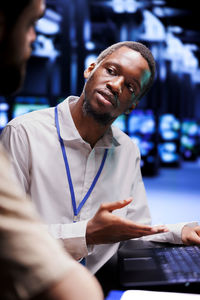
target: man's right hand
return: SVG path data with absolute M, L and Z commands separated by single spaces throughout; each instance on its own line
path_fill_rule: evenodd
M 156 233 L 166 232 L 169 230 L 165 226 L 161 225 L 152 227 L 153 226 L 139 224 L 112 214 L 113 210 L 119 209 L 124 207 L 132 202 L 132 198 L 126 199 L 128 200 L 119 201 L 111 203 L 103 203 L 98 210 L 94 217 L 90 220 L 87 225 L 86 236 L 86 241 L 88 245 L 101 244 L 105 244 L 118 242 L 147 235 L 155 234 Z

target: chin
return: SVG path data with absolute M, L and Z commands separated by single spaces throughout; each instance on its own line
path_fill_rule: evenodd
M 83 104 L 83 111 L 84 115 L 88 115 L 92 117 L 98 124 L 105 126 L 109 124 L 114 120 L 112 116 L 108 113 L 99 113 L 95 110 L 94 110 L 89 102 L 90 101 L 85 100 Z

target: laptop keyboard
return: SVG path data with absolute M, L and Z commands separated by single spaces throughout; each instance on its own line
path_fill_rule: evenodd
M 186 247 L 162 248 L 155 248 L 154 251 L 155 251 L 162 269 L 165 275 L 170 281 L 175 282 L 179 282 L 186 281 L 193 282 L 200 279 L 200 248 L 196 246 L 184 246 Z

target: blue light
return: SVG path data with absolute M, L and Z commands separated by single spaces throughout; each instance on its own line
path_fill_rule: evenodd
M 125 115 L 120 115 L 113 123 L 113 125 L 117 127 L 124 132 L 126 131 L 126 124 Z
M 85 44 L 85 48 L 88 50 L 94 50 L 95 48 L 95 44 L 91 41 L 87 41 Z
M 139 146 L 141 142 L 141 137 L 135 136 L 131 136 L 130 138 L 134 141 L 139 148 L 141 148 Z
M 162 138 L 166 140 L 170 140 L 178 138 L 178 133 L 174 131 L 168 130 L 166 131 L 161 132 L 161 134 Z
M 124 13 L 125 11 L 123 0 L 113 0 L 112 3 L 112 5 L 114 12 L 119 13 Z
M 177 147 L 175 143 L 165 143 L 164 146 L 165 150 L 169 152 L 175 152 L 177 149 Z
M 2 102 L 4 103 L 0 103 L 0 111 L 7 111 L 9 107 L 8 103 L 6 103 Z
M 174 143 L 162 143 L 164 144 L 160 144 L 158 148 L 161 161 L 164 163 L 173 163 L 178 161 L 179 159 L 179 154 L 177 152 L 177 145 Z
M 185 121 L 184 123 L 183 121 L 182 128 L 182 132 L 187 134 L 190 135 L 194 136 L 197 135 L 198 131 L 198 126 L 195 122 L 189 121 Z
M 177 154 L 173 153 L 162 153 L 162 158 L 163 162 L 170 163 L 175 162 L 179 159 L 178 158 Z
M 148 133 L 154 133 L 155 129 L 155 121 L 153 119 L 149 118 L 149 120 L 147 117 L 147 121 L 146 119 L 143 123 L 142 121 L 141 128 L 141 133 L 145 134 Z
M 125 11 L 128 13 L 134 13 L 136 12 L 138 7 L 137 6 L 137 2 L 136 4 L 135 0 L 125 0 L 124 3 Z
M 84 23 L 84 28 L 83 32 L 84 36 L 84 41 L 90 41 L 91 37 L 91 22 L 90 24 L 89 20 L 86 20 Z
M 159 131 L 162 138 L 166 140 L 171 140 L 178 139 L 179 137 L 180 122 L 174 115 L 170 114 L 166 114 L 160 117 L 159 127 Z
M 97 55 L 95 54 L 90 54 L 86 57 L 85 62 L 85 69 L 87 69 L 90 65 L 90 64 L 95 62 L 97 58 Z
M 4 128 L 8 122 L 8 118 L 7 111 L 0 111 L 0 129 Z
M 189 148 L 192 149 L 196 143 L 194 139 L 192 139 L 186 135 L 183 135 L 181 138 L 181 145 L 185 147 L 185 148 Z

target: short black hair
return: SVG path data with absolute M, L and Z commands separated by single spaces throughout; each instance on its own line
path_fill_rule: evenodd
M 139 96 L 139 100 L 145 95 L 152 85 L 155 77 L 155 68 L 156 70 L 155 62 L 154 58 L 150 50 L 143 44 L 139 42 L 131 41 L 125 41 L 123 42 L 119 42 L 112 45 L 101 52 L 97 58 L 97 64 L 98 64 L 102 61 L 108 56 L 110 55 L 118 49 L 125 46 L 131 49 L 140 53 L 144 58 L 147 61 L 151 74 L 148 84 L 147 84 L 142 92 Z
M 0 10 L 3 14 L 5 17 L 7 28 L 11 28 L 16 22 L 18 18 L 26 7 L 30 5 L 31 2 L 35 0 L 0 0 Z

